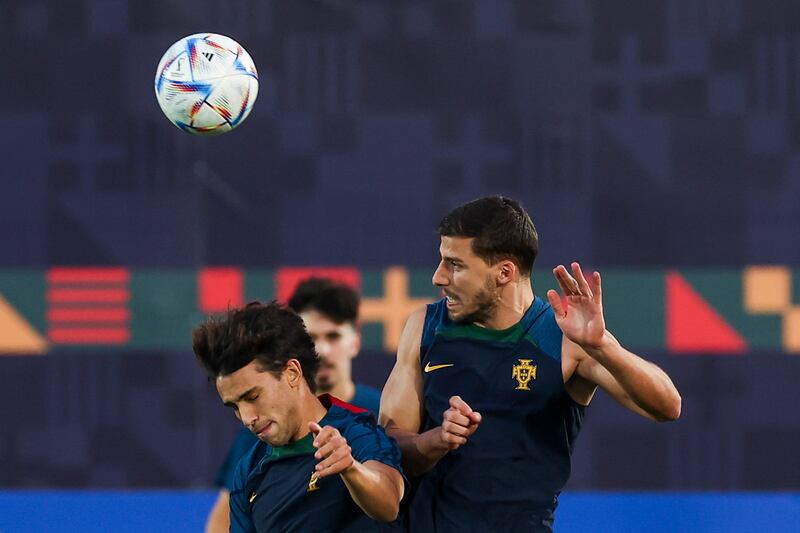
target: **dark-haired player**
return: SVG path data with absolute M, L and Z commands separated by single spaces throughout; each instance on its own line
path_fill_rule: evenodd
M 399 504 L 404 492 L 404 482 L 399 465 L 400 458 L 397 446 L 374 421 L 369 413 L 327 395 L 317 398 L 315 377 L 320 364 L 313 343 L 297 314 L 274 303 L 266 305 L 254 303 L 243 308 L 231 310 L 223 317 L 210 319 L 193 331 L 193 349 L 199 361 L 214 380 L 220 397 L 225 404 L 233 409 L 237 417 L 260 441 L 239 461 L 230 497 L 230 531 L 235 532 L 290 531 L 379 531 L 396 529 Z
M 361 346 L 361 336 L 357 325 L 360 299 L 356 291 L 346 285 L 322 278 L 310 278 L 300 283 L 288 301 L 289 307 L 299 314 L 314 342 L 316 351 L 321 359 L 320 369 L 317 375 L 318 393 L 326 393 L 378 415 L 380 400 L 380 391 L 373 387 L 352 381 L 352 361 L 359 353 Z
M 380 403 L 380 390 L 361 383 L 355 383 L 352 378 L 352 361 L 358 354 L 361 344 L 361 336 L 358 327 L 358 313 L 360 302 L 359 294 L 349 286 L 324 278 L 310 278 L 298 284 L 288 302 L 289 307 L 300 315 L 320 357 L 320 367 L 316 380 L 318 393 L 327 393 L 339 399 L 369 411 L 377 417 Z M 218 497 L 208 517 L 206 528 L 206 533 L 223 533 L 229 530 L 229 496 L 237 463 L 258 440 L 252 433 L 243 428 L 237 433 L 218 472 L 216 482 L 220 489 Z
M 412 314 L 400 340 L 396 364 L 383 391 L 380 418 L 390 436 L 396 438 L 403 452 L 403 463 L 409 476 L 422 476 L 410 507 L 410 530 L 430 532 L 497 531 L 551 531 L 559 493 L 570 475 L 570 456 L 585 412 L 598 386 L 633 412 L 662 422 L 679 418 L 682 398 L 663 370 L 622 347 L 606 328 L 602 309 L 601 276 L 596 272 L 588 282 L 577 263 L 571 264 L 572 274 L 561 264 L 553 270 L 566 302 L 552 289 L 544 300 L 532 293 L 531 274 L 539 239 L 530 217 L 516 201 L 495 195 L 467 203 L 450 212 L 439 224 L 441 260 L 433 276 L 433 283 L 442 289 L 445 298 Z

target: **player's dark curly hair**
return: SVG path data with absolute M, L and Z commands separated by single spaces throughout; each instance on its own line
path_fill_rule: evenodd
M 349 286 L 324 278 L 310 278 L 300 283 L 295 290 L 288 303 L 289 307 L 299 314 L 310 309 L 320 312 L 338 325 L 345 323 L 355 323 L 358 317 L 359 297 L 356 291 Z
M 473 238 L 472 247 L 473 252 L 489 264 L 494 264 L 502 260 L 509 259 L 517 265 L 522 275 L 529 276 L 533 268 L 533 264 L 538 253 L 538 236 L 531 218 L 517 201 L 501 196 L 489 196 L 472 201 L 454 209 L 443 218 L 438 227 L 439 236 Z
M 316 391 L 315 379 L 320 364 L 312 340 L 305 330 L 303 323 L 297 314 L 273 301 L 268 304 L 253 301 L 242 308 L 231 309 L 224 315 L 210 318 L 194 330 L 192 336 L 194 353 L 211 378 L 232 374 L 256 359 L 263 370 L 279 377 L 290 359 L 297 359 L 312 393 Z

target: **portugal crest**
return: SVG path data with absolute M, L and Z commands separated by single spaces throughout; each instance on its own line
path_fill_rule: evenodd
M 316 486 L 319 479 L 318 476 L 317 472 L 313 472 L 311 475 L 308 485 L 307 492 L 311 492 L 319 490 L 320 487 Z
M 531 380 L 536 378 L 537 365 L 530 365 L 532 360 L 528 359 L 519 359 L 519 364 L 512 367 L 512 379 L 516 379 L 518 384 L 515 390 L 530 390 L 528 385 Z

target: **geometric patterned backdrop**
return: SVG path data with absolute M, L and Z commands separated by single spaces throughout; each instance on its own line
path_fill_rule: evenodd
M 658 425 L 624 414 L 604 395 L 595 400 L 578 443 L 571 487 L 587 488 L 797 489 L 799 418 L 793 414 L 800 361 L 794 353 L 800 214 L 800 6 L 791 0 L 572 0 L 524 1 L 174 0 L 0 0 L 0 67 L 6 81 L 0 87 L 0 161 L 0 323 L 6 324 L 12 307 L 52 344 L 45 357 L 1 357 L 0 486 L 177 487 L 206 485 L 227 444 L 233 424 L 174 329 L 138 330 L 141 314 L 123 305 L 113 319 L 125 326 L 112 334 L 132 346 L 67 347 L 69 315 L 46 294 L 72 286 L 51 273 L 67 267 L 120 269 L 123 298 L 171 278 L 157 304 L 168 310 L 188 297 L 192 322 L 206 311 L 198 297 L 198 272 L 233 265 L 245 273 L 243 294 L 277 295 L 273 274 L 287 267 L 342 265 L 378 281 L 397 264 L 411 277 L 409 298 L 430 297 L 426 282 L 437 259 L 436 222 L 451 206 L 485 194 L 503 193 L 523 201 L 538 225 L 542 251 L 537 265 L 546 280 L 553 265 L 575 259 L 622 276 L 608 295 L 624 310 L 626 298 L 650 304 L 658 319 L 622 320 L 616 331 L 663 337 L 646 353 L 670 372 L 684 396 L 683 418 L 675 424 Z M 260 72 L 260 92 L 252 114 L 238 130 L 218 138 L 193 138 L 168 124 L 152 94 L 155 69 L 162 52 L 178 38 L 203 30 L 228 34 L 248 49 Z M 668 334 L 684 314 L 669 315 L 666 294 L 693 295 L 689 288 L 746 342 L 726 345 L 674 345 Z M 391 363 L 383 330 L 365 328 L 372 343 L 355 368 L 361 379 L 380 386 Z M 754 265 L 784 265 L 757 280 L 748 278 Z M 702 323 L 694 338 L 729 332 Z M 661 291 L 641 289 L 650 274 L 662 279 Z M 382 297 L 380 285 L 363 284 L 368 297 Z M 0 345 L 21 330 L 0 331 Z

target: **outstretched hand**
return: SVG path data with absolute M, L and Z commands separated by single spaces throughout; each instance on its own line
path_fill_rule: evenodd
M 601 278 L 599 272 L 594 272 L 592 276 L 592 287 L 585 278 L 580 266 L 576 261 L 571 264 L 574 277 L 570 275 L 566 268 L 562 265 L 557 266 L 553 271 L 562 292 L 566 300 L 566 305 L 556 291 L 551 289 L 547 293 L 547 297 L 553 309 L 558 326 L 569 339 L 585 349 L 599 348 L 604 338 L 605 328 L 602 306 L 602 299 Z
M 321 427 L 317 422 L 309 422 L 308 426 L 310 431 L 314 434 L 313 446 L 318 449 L 315 453 L 315 458 L 320 461 L 315 468 L 319 478 L 341 473 L 346 472 L 354 463 L 354 459 L 352 455 L 352 450 L 347 441 L 336 428 L 329 426 Z

